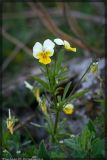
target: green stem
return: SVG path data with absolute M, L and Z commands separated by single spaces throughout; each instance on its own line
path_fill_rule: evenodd
M 51 83 L 49 75 L 49 72 L 47 64 L 46 67 L 47 74 L 48 80 L 50 85 Z
M 27 133 L 28 135 L 31 139 L 35 146 L 37 146 L 37 145 L 33 137 L 27 128 L 28 127 L 23 126 L 23 127 Z
M 56 116 L 54 128 L 54 135 L 56 135 L 58 126 L 58 124 L 60 116 L 60 112 L 59 109 L 56 113 Z
M 69 96 L 71 96 L 74 92 L 75 90 L 79 85 L 81 81 L 89 70 L 91 65 L 92 65 L 93 61 L 92 61 L 88 67 L 85 72 L 80 79 L 78 83 L 76 83 L 76 84 L 72 90 Z

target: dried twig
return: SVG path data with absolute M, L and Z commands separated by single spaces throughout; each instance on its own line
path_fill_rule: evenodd
M 8 33 L 3 29 L 2 30 L 2 35 L 9 41 L 14 44 L 18 47 L 23 49 L 25 52 L 26 53 L 31 56 L 33 55 L 30 53 L 32 53 L 31 49 L 30 49 L 17 39 L 13 36 Z
M 104 54 L 104 51 L 101 51 L 91 48 L 82 42 L 80 42 L 82 41 L 78 39 L 70 36 L 59 29 L 57 25 L 56 25 L 48 13 L 42 4 L 38 2 L 39 3 L 28 2 L 28 3 L 32 9 L 35 13 L 35 15 L 37 14 L 42 21 L 45 26 L 56 36 L 60 38 L 65 39 L 74 44 L 83 49 L 88 50 L 91 52 L 93 52 L 99 54 L 103 52 Z
M 80 28 L 76 19 L 70 14 L 70 10 L 69 6 L 67 2 L 63 3 L 63 9 L 64 15 L 68 24 L 70 29 L 76 36 L 78 38 L 81 40 L 83 39 L 81 38 L 83 35 L 83 33 Z
M 72 33 L 73 32 L 77 38 L 81 40 L 81 42 L 85 44 L 87 47 L 87 43 L 84 41 L 85 39 L 86 38 L 82 35 L 84 35 L 81 29 L 78 24 L 77 20 L 71 15 L 68 13 L 70 13 L 70 9 L 68 3 L 66 2 L 64 3 L 63 4 L 63 10 L 66 21 L 66 22 L 68 25 Z M 88 58 L 90 53 L 89 52 L 84 52 L 85 56 L 88 56 Z
M 34 113 L 30 115 L 22 121 L 20 120 L 19 124 L 18 124 L 14 127 L 14 131 L 16 131 L 16 130 L 21 128 L 25 125 L 31 120 L 35 117 L 35 113 Z
M 81 20 L 92 21 L 90 22 L 101 24 L 101 25 L 105 23 L 105 18 L 102 16 L 92 15 L 81 12 L 79 11 L 73 10 L 69 12 L 69 15 L 77 19 L 83 19 Z M 29 18 L 36 17 L 35 13 L 31 11 L 25 11 L 18 13 L 13 13 L 15 14 L 11 13 L 7 13 L 3 14 L 3 18 L 4 20 L 11 19 L 18 19 Z M 51 9 L 47 9 L 51 16 L 63 17 L 62 16 L 62 14 L 61 9 L 53 9 L 49 10 Z

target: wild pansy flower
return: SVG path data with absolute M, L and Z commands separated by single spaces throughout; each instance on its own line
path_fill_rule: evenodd
M 90 72 L 95 74 L 98 70 L 98 62 L 94 62 L 90 67 Z
M 74 106 L 72 104 L 68 104 L 63 108 L 63 112 L 66 114 L 72 114 L 74 111 Z
M 10 108 L 9 110 L 9 117 L 8 117 L 6 122 L 8 130 L 9 130 L 11 134 L 13 134 L 13 130 L 15 123 L 15 122 L 18 120 L 11 116 Z
M 65 40 L 59 39 L 61 38 L 57 38 L 53 40 L 55 41 L 54 42 L 58 45 L 63 45 L 65 48 L 66 49 L 69 51 L 71 51 L 76 52 L 76 48 L 73 48 L 71 47 L 69 42 Z
M 44 41 L 43 46 L 41 43 L 37 42 L 35 44 L 33 48 L 33 56 L 37 59 L 39 59 L 39 62 L 45 64 L 45 65 L 51 63 L 51 58 L 49 57 L 53 56 L 54 52 L 54 50 L 55 44 L 50 40 L 48 39 Z

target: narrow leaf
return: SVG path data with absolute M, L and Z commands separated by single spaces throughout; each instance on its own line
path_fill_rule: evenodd
M 72 82 L 69 82 L 66 86 L 64 90 L 64 94 L 63 95 L 62 100 L 64 100 L 69 89 Z
M 74 99 L 82 96 L 89 91 L 87 88 L 86 90 L 80 91 L 76 93 L 71 96 L 68 97 L 66 101 L 70 101 Z
M 37 77 L 33 77 L 34 81 L 35 80 L 42 85 L 45 89 L 49 90 L 48 83 L 47 83 L 43 80 Z
M 45 146 L 44 141 L 42 141 L 39 146 L 38 157 L 43 159 L 44 160 L 50 160 L 48 153 Z
M 31 122 L 30 124 L 36 127 L 40 128 L 44 127 L 42 128 L 46 128 L 42 125 L 40 125 L 36 123 Z

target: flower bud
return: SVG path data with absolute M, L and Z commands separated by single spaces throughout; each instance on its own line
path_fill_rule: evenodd
M 90 72 L 91 72 L 95 74 L 98 70 L 98 62 L 94 62 L 90 67 Z
M 74 106 L 72 104 L 68 104 L 63 108 L 63 112 L 66 114 L 72 114 L 74 111 Z
M 13 133 L 13 131 L 15 123 L 15 122 L 18 120 L 11 116 L 10 108 L 9 110 L 9 117 L 8 117 L 6 122 L 8 130 L 9 130 L 12 135 Z

